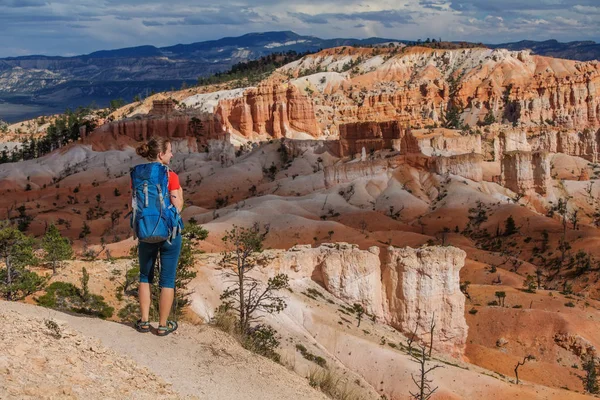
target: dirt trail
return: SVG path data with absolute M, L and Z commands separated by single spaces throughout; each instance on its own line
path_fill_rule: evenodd
M 61 330 L 74 330 L 91 339 L 99 339 L 101 345 L 115 352 L 116 356 L 107 355 L 109 366 L 120 365 L 119 355 L 132 359 L 137 365 L 148 368 L 151 372 L 172 385 L 172 390 L 184 398 L 213 399 L 263 399 L 268 400 L 327 399 L 324 395 L 312 389 L 306 380 L 283 367 L 243 349 L 230 337 L 219 331 L 207 326 L 195 326 L 183 323 L 176 332 L 166 337 L 158 337 L 152 333 L 140 334 L 129 326 L 107 321 L 71 315 L 40 307 L 20 303 L 0 301 L 0 317 L 7 319 L 17 317 L 11 310 L 27 318 L 34 326 L 36 319 L 51 319 L 62 325 Z M 173 398 L 167 387 L 163 395 L 157 393 L 157 398 Z M 44 359 L 44 350 L 50 350 L 45 343 L 42 349 L 34 349 Z M 5 326 L 0 326 L 0 337 L 8 337 Z M 86 394 L 76 393 L 70 398 L 84 398 Z M 38 329 L 39 337 L 45 340 L 48 336 Z M 138 382 L 132 382 L 131 390 L 135 393 Z M 3 382 L 2 370 L 0 368 L 0 390 Z M 37 320 L 37 326 L 43 325 L 43 321 Z M 98 370 L 98 379 L 104 376 Z M 66 339 L 51 339 L 59 342 Z M 16 346 L 20 339 L 14 339 Z M 13 361 L 8 358 L 8 365 Z M 0 391 L 0 397 L 5 397 Z M 139 398 L 148 396 L 133 396 Z

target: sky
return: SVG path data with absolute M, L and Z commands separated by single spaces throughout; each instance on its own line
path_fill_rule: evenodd
M 600 0 L 372 0 L 368 1 L 300 0 L 285 2 L 278 0 L 252 0 L 225 2 L 195 0 L 0 0 L 0 57 L 17 56 L 37 54 L 71 56 L 96 51 L 143 45 L 166 46 L 181 43 L 189 43 L 254 32 L 290 30 L 302 35 L 311 35 L 323 38 L 345 37 L 362 38 L 374 36 L 410 40 L 437 38 L 495 44 L 526 39 L 533 40 L 556 39 L 560 41 L 585 40 L 600 41 Z

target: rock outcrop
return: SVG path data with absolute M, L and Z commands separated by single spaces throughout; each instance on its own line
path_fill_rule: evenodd
M 438 174 L 442 175 L 449 174 L 457 175 L 478 182 L 483 181 L 483 171 L 482 169 L 483 155 L 474 153 L 469 154 L 454 155 L 447 157 L 440 156 L 438 157 L 433 157 L 433 161 L 434 171 Z
M 433 133 L 420 134 L 417 138 L 420 151 L 424 154 L 431 156 L 440 155 L 447 156 L 458 155 L 468 153 L 482 153 L 482 144 L 480 135 L 460 135 L 457 131 L 445 130 L 441 130 Z
M 508 152 L 504 152 L 501 164 L 501 181 L 502 185 L 516 193 L 524 194 L 532 190 L 534 186 L 533 180 L 532 161 L 532 157 L 531 152 L 521 151 L 512 151 Z
M 255 88 L 251 88 L 245 91 L 242 97 L 220 100 L 215 112 L 220 125 L 221 132 L 238 133 L 248 139 L 271 137 L 275 138 L 290 137 L 295 133 L 303 133 L 311 137 L 319 137 L 320 131 L 316 119 L 312 101 L 308 97 L 301 93 L 296 86 L 270 83 L 266 83 Z
M 385 295 L 384 307 L 388 321 L 392 326 L 408 334 L 414 332 L 423 339 L 428 335 L 432 320 L 435 324 L 434 347 L 458 357 L 463 355 L 467 337 L 468 328 L 464 316 L 464 308 L 465 298 L 460 289 L 459 271 L 464 265 L 466 254 L 463 250 L 453 247 L 436 246 L 416 249 L 407 247 L 399 249 L 391 247 L 387 249 L 388 254 L 382 273 L 383 286 Z
M 534 183 L 534 190 L 539 194 L 543 195 L 547 194 L 552 182 L 551 171 L 550 156 L 548 152 L 544 151 L 537 151 L 532 154 L 532 164 Z
M 331 187 L 340 184 L 348 183 L 361 178 L 372 177 L 386 172 L 391 178 L 392 171 L 402 165 L 406 165 L 423 169 L 429 169 L 430 163 L 430 159 L 424 156 L 415 154 L 402 155 L 384 159 L 380 159 L 361 161 L 358 160 L 345 163 L 324 167 L 324 178 L 326 187 Z
M 511 151 L 503 154 L 501 165 L 501 181 L 502 185 L 516 193 L 525 194 L 532 192 L 536 192 L 543 195 L 547 193 L 551 180 L 551 168 L 549 160 L 548 152 Z
M 411 132 L 409 127 L 403 127 L 399 121 L 367 121 L 361 122 L 342 124 L 339 127 L 339 134 L 338 147 L 334 153 L 338 157 L 343 157 L 360 153 L 364 147 L 366 152 L 371 152 L 388 149 L 398 151 L 402 154 L 419 153 L 420 151 L 418 144 Z
M 589 356 L 597 357 L 597 351 L 594 345 L 584 338 L 575 334 L 571 334 L 564 332 L 554 334 L 554 340 L 556 344 L 565 349 L 568 350 L 577 356 L 583 359 Z
M 532 148 L 527 139 L 527 133 L 523 130 L 513 130 L 511 131 L 501 131 L 494 140 L 494 149 L 495 161 L 501 161 L 503 158 L 503 154 L 507 152 L 520 151 L 530 152 Z
M 270 258 L 267 267 L 272 271 L 287 273 L 292 278 L 308 277 L 324 286 L 334 296 L 351 304 L 356 303 L 362 304 L 367 312 L 382 318 L 392 326 L 408 334 L 414 331 L 424 339 L 433 318 L 436 324 L 434 348 L 459 357 L 463 355 L 468 329 L 464 316 L 464 296 L 460 290 L 459 270 L 463 267 L 466 253 L 458 248 L 437 246 L 418 249 L 406 248 L 400 249 L 389 247 L 382 266 L 380 259 L 380 250 L 377 246 L 361 251 L 358 246 L 345 243 L 334 243 L 313 248 L 309 245 L 298 245 L 283 253 L 279 252 Z
M 362 304 L 367 312 L 379 317 L 383 316 L 381 281 L 381 271 L 378 247 L 372 247 L 367 250 L 360 250 L 358 246 L 345 243 L 337 243 L 333 244 L 323 244 L 317 248 L 313 248 L 309 245 L 293 247 L 283 254 L 281 258 L 275 261 L 278 269 L 296 277 L 309 277 L 321 284 L 334 296 L 351 304 L 356 303 Z

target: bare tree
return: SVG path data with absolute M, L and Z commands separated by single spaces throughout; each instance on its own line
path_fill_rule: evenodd
M 410 353 L 412 360 L 419 364 L 419 375 L 415 378 L 415 374 L 411 374 L 412 379 L 417 388 L 417 392 L 409 392 L 413 400 L 427 400 L 431 398 L 438 388 L 438 387 L 432 387 L 433 382 L 427 375 L 437 368 L 443 368 L 439 365 L 429 366 L 427 365 L 431 358 L 431 351 L 433 340 L 431 339 L 429 345 L 425 343 L 418 344 L 419 350 L 416 354 Z M 434 316 L 430 325 L 430 334 L 433 339 L 435 327 Z
M 429 332 L 430 334 L 430 341 L 429 348 L 428 357 L 431 357 L 432 348 L 433 346 L 434 335 L 435 325 L 436 327 L 435 320 L 435 311 L 432 316 L 432 320 L 431 320 Z
M 518 368 L 523 365 L 528 361 L 536 360 L 534 359 L 536 358 L 532 355 L 528 355 L 524 357 L 523 361 L 519 361 L 515 367 L 514 369 L 515 373 L 516 380 L 516 384 L 519 384 L 518 372 Z

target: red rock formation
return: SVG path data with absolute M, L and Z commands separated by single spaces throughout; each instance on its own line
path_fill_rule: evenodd
M 202 121 L 201 118 L 206 118 L 206 116 L 200 115 L 190 115 L 182 113 L 172 113 L 168 115 L 139 115 L 121 120 L 108 123 L 101 126 L 95 130 L 85 138 L 84 142 L 94 144 L 100 143 L 105 148 L 107 142 L 117 143 L 122 138 L 128 138 L 138 141 L 146 140 L 152 136 L 163 136 L 172 139 L 195 139 L 197 143 L 194 147 L 194 150 L 206 148 L 209 139 L 218 139 L 220 135 L 215 132 L 215 126 L 214 119 L 210 119 Z
M 221 131 L 236 132 L 247 138 L 251 138 L 268 136 L 276 138 L 291 136 L 292 132 L 302 132 L 314 137 L 319 136 L 320 132 L 316 119 L 312 101 L 301 93 L 294 85 L 283 85 L 266 83 L 256 88 L 248 89 L 241 98 L 227 99 L 221 100 L 217 107 L 216 113 L 220 126 Z
M 151 115 L 168 115 L 174 112 L 174 103 L 171 99 L 168 99 L 164 100 L 154 100 L 153 102 L 153 106 L 149 113 Z
M 600 125 L 600 63 L 596 61 L 582 62 L 530 55 L 527 51 L 513 52 L 505 50 L 475 49 L 442 50 L 436 49 L 413 48 L 394 56 L 384 63 L 371 63 L 363 56 L 366 68 L 357 67 L 359 73 L 355 73 L 344 82 L 330 87 L 326 92 L 330 99 L 335 99 L 335 109 L 332 121 L 354 122 L 358 121 L 408 118 L 413 126 L 441 123 L 450 103 L 461 109 L 464 122 L 473 126 L 491 112 L 498 122 L 505 121 L 530 125 L 545 123 L 571 128 L 595 127 Z M 336 56 L 324 57 L 318 53 L 310 56 L 313 67 L 317 65 L 325 70 L 335 70 Z M 325 125 L 332 122 L 331 118 L 327 121 L 318 121 Z
M 339 125 L 339 135 L 338 148 L 334 150 L 334 154 L 338 157 L 343 157 L 356 154 L 361 152 L 363 147 L 367 152 L 387 149 L 399 151 L 403 154 L 415 153 L 419 153 L 420 151 L 417 141 L 411 133 L 409 129 L 402 127 L 400 121 L 385 121 L 381 122 L 371 121 L 363 122 L 343 124 Z

